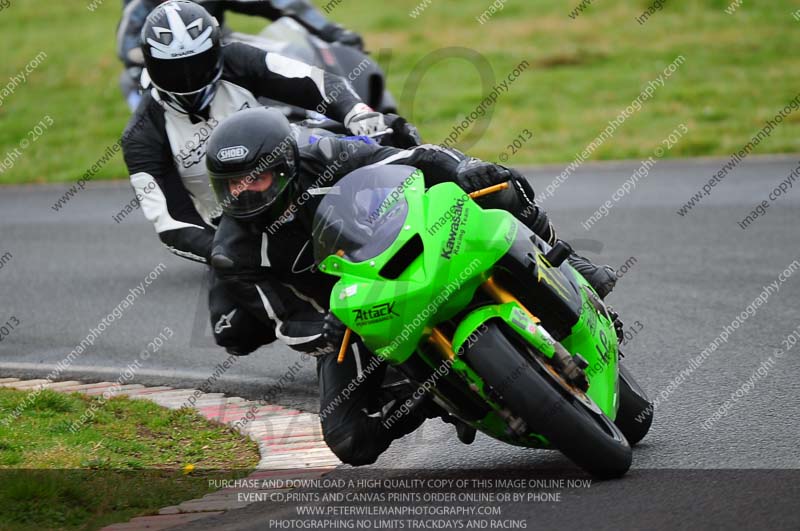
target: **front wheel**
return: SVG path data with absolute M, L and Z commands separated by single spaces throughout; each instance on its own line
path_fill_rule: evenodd
M 528 429 L 544 435 L 553 446 L 582 468 L 598 478 L 607 479 L 621 477 L 629 469 L 632 459 L 632 450 L 621 430 L 593 404 L 580 390 L 568 391 L 557 375 L 522 352 L 507 338 L 504 332 L 496 322 L 487 322 L 487 329 L 464 353 L 467 362 L 497 394 L 501 402 L 526 422 Z
M 631 445 L 635 445 L 643 439 L 650 429 L 653 419 L 654 407 L 643 390 L 637 383 L 630 372 L 620 363 L 619 368 L 619 406 L 615 423 L 623 433 Z

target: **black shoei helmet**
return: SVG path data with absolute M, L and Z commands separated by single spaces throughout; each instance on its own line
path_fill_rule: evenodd
M 222 60 L 220 31 L 218 23 L 202 6 L 187 0 L 171 0 L 156 7 L 148 16 L 142 29 L 141 40 L 145 63 L 150 79 L 165 103 L 177 111 L 186 114 L 196 114 L 206 108 L 213 100 L 218 82 L 222 74 Z
M 237 112 L 219 124 L 210 136 L 207 146 L 206 164 L 212 187 L 217 199 L 225 213 L 235 218 L 246 219 L 260 215 L 273 205 L 283 200 L 287 189 L 298 174 L 299 154 L 296 138 L 286 117 L 277 110 L 258 107 Z

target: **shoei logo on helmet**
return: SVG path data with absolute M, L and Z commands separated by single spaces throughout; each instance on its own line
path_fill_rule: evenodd
M 223 148 L 218 151 L 217 156 L 218 160 L 224 162 L 244 159 L 248 155 L 249 151 L 246 147 L 242 145 L 238 146 Z
M 179 13 L 181 9 L 179 5 L 171 5 L 167 4 L 163 8 L 167 18 L 169 28 L 153 26 L 153 32 L 158 39 L 165 40 L 162 36 L 167 35 L 171 36 L 167 43 L 161 42 L 152 38 L 147 38 L 147 42 L 151 47 L 151 55 L 157 59 L 176 59 L 199 54 L 211 49 L 213 44 L 211 37 L 214 28 L 210 26 L 203 29 L 204 20 L 200 17 L 187 25 L 183 21 Z

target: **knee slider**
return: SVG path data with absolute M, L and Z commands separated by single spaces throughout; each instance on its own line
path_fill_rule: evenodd
M 372 464 L 376 462 L 380 454 L 370 440 L 359 440 L 351 433 L 329 433 L 325 432 L 324 438 L 331 451 L 344 463 L 353 466 L 362 466 Z

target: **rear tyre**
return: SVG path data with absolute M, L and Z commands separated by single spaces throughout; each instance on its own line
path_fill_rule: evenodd
M 619 388 L 619 408 L 615 422 L 632 446 L 641 441 L 647 434 L 652 424 L 654 409 L 645 392 L 637 383 L 630 372 L 620 363 L 619 368 L 620 383 Z
M 621 477 L 629 469 L 632 459 L 632 450 L 620 429 L 593 404 L 587 405 L 577 393 L 566 390 L 552 373 L 514 346 L 497 323 L 492 321 L 487 323 L 487 330 L 465 351 L 464 356 L 469 364 L 499 396 L 502 403 L 527 423 L 528 431 L 542 434 L 549 440 L 553 447 L 559 450 L 580 467 L 598 478 L 607 479 Z

